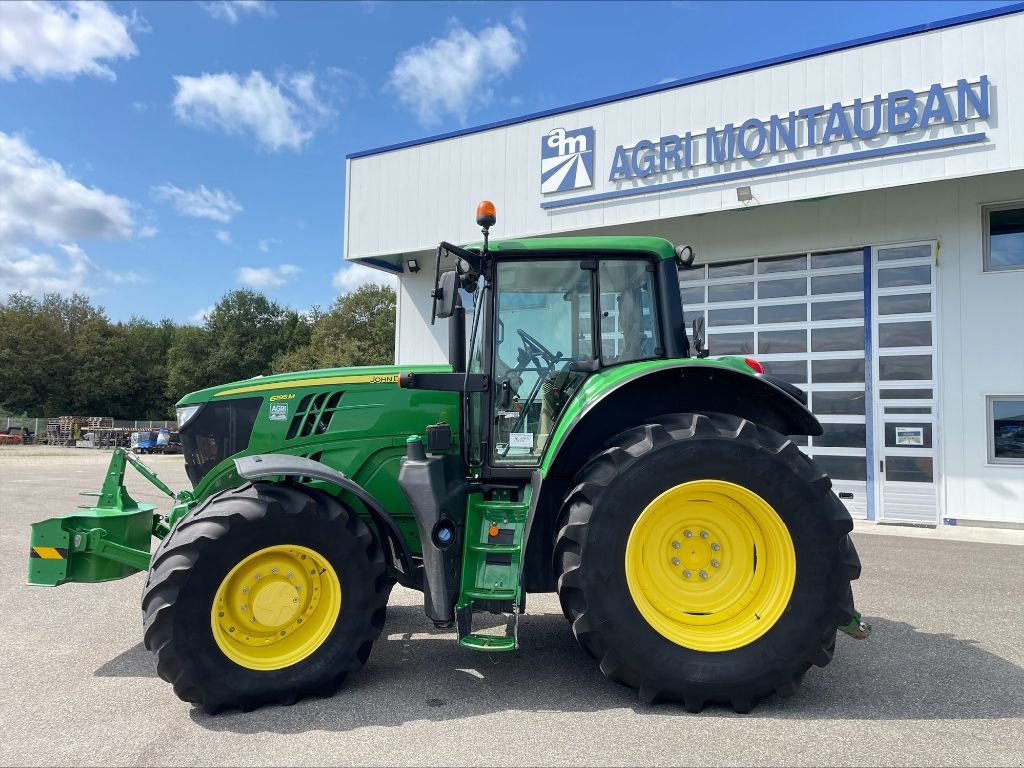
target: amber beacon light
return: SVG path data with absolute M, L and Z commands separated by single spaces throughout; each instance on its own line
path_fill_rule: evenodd
M 476 210 L 476 220 L 477 224 L 486 229 L 492 227 L 496 222 L 496 210 L 494 204 L 488 200 L 484 200 L 479 203 Z

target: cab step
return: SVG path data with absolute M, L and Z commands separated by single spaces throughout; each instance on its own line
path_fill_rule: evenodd
M 516 637 L 505 636 L 485 635 L 473 633 L 459 639 L 459 646 L 472 650 L 491 652 L 514 651 L 518 646 Z
M 521 581 L 525 532 L 532 491 L 531 486 L 525 486 L 522 500 L 495 499 L 485 500 L 481 494 L 471 495 L 467 508 L 461 589 L 456 606 L 456 620 L 460 646 L 473 650 L 492 652 L 512 651 L 518 647 L 517 628 L 523 601 Z M 472 615 L 476 610 L 509 615 L 505 635 L 488 635 L 472 632 Z

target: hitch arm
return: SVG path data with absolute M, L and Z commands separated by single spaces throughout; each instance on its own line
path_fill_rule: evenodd
M 89 553 L 130 567 L 140 571 L 148 570 L 151 557 L 150 552 L 122 545 L 107 539 L 107 530 L 100 528 L 95 528 L 78 531 L 72 531 L 70 552 L 76 552 Z

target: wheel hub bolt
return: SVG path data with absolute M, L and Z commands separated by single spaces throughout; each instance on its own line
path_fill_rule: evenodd
M 693 532 L 687 529 L 686 531 L 685 529 L 683 534 L 685 538 L 691 538 L 693 534 L 691 533 Z
M 683 575 L 685 578 L 689 578 L 692 576 L 692 572 L 688 569 L 683 571 Z
M 294 575 L 293 572 L 289 572 L 286 577 L 289 579 L 292 579 Z
M 676 566 L 680 565 L 680 561 L 679 558 L 673 557 L 671 560 L 672 565 Z
M 251 617 L 250 619 L 250 623 L 256 623 L 256 619 L 255 617 Z
M 218 617 L 224 617 L 225 613 L 222 611 L 218 613 Z
M 701 570 L 700 569 L 699 574 L 702 579 L 706 579 L 708 578 L 708 574 L 705 570 Z
M 672 541 L 671 547 L 675 549 L 679 549 L 681 546 L 680 542 L 676 541 Z
M 277 574 L 279 570 L 279 569 L 275 567 L 271 569 L 271 573 L 273 574 Z
M 255 580 L 260 580 L 262 577 L 263 576 L 259 573 L 256 573 L 254 576 Z
M 712 567 L 716 568 L 720 567 L 720 562 L 715 559 L 711 559 L 710 563 Z
M 243 611 L 247 611 L 248 607 L 248 605 L 246 604 L 242 604 L 241 609 Z
M 248 587 L 244 587 L 242 590 L 243 595 L 244 594 L 248 594 L 249 593 L 249 589 Z
M 719 551 L 721 548 L 719 544 L 717 543 L 712 543 L 710 548 L 714 551 Z
M 702 530 L 700 533 L 700 538 L 705 539 L 709 538 L 709 533 L 706 531 Z

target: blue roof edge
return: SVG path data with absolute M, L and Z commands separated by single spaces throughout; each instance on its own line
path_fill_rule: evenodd
M 868 36 L 737 66 L 598 98 L 480 125 L 347 154 L 345 159 L 354 159 L 458 137 L 615 102 L 756 70 L 876 43 L 1018 13 L 1024 12 L 1024 1 L 937 21 L 924 23 L 888 32 Z

